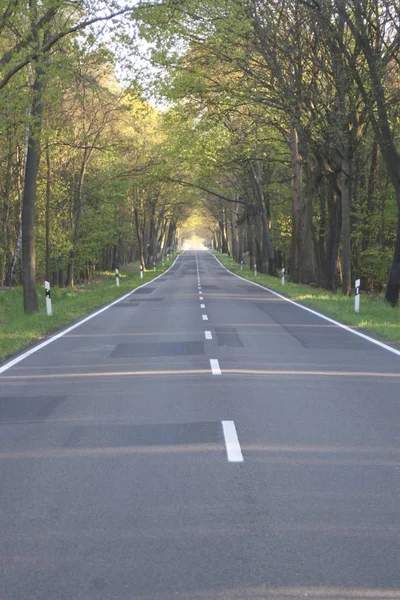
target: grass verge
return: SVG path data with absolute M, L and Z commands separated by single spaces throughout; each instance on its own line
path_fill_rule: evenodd
M 25 315 L 23 309 L 22 287 L 6 289 L 0 293 L 0 362 L 1 362 L 52 332 L 68 325 L 121 296 L 142 284 L 152 280 L 166 270 L 173 262 L 174 256 L 169 262 L 165 261 L 165 266 L 159 265 L 156 272 L 148 271 L 144 273 L 143 279 L 139 278 L 138 265 L 129 265 L 127 269 L 120 271 L 120 287 L 116 286 L 115 274 L 110 272 L 98 273 L 93 283 L 78 285 L 74 288 L 52 288 L 51 293 L 53 312 L 53 317 L 48 317 L 46 313 L 44 287 L 38 285 L 39 313 L 31 315 Z
M 375 337 L 385 341 L 400 344 L 400 311 L 391 307 L 384 302 L 383 297 L 370 297 L 365 294 L 361 294 L 360 305 L 360 314 L 355 314 L 354 309 L 354 297 L 346 297 L 339 293 L 333 293 L 323 289 L 310 286 L 291 283 L 286 281 L 284 286 L 281 285 L 281 280 L 264 274 L 255 275 L 248 265 L 243 265 L 243 271 L 240 270 L 240 265 L 227 256 L 217 252 L 213 252 L 223 265 L 231 271 L 238 274 L 244 278 L 262 285 L 302 304 L 318 311 L 325 315 L 354 328 L 369 332 Z

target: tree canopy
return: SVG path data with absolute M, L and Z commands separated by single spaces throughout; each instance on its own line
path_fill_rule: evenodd
M 169 249 L 193 237 L 275 276 L 283 265 L 294 282 L 313 284 L 350 294 L 354 278 L 361 277 L 363 288 L 385 289 L 386 300 L 397 307 L 400 289 L 400 164 L 399 149 L 400 29 L 399 6 L 387 0 L 262 0 L 160 0 L 156 2 L 118 2 L 49 0 L 24 4 L 10 0 L 0 3 L 0 125 L 1 147 L 0 278 L 5 285 L 23 283 L 26 311 L 36 311 L 36 282 L 45 279 L 62 286 L 93 277 L 93 269 L 110 269 L 138 259 L 144 268 L 163 258 Z

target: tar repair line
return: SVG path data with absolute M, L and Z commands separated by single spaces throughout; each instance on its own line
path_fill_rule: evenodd
M 250 280 L 244 278 L 230 271 L 222 264 L 216 256 L 210 253 L 220 265 L 222 267 L 233 276 L 239 278 L 247 283 L 252 284 L 275 296 L 308 312 L 322 319 L 331 323 L 340 328 L 366 340 L 400 357 L 400 351 L 365 334 L 355 330 L 314 310 L 309 308 L 294 301 L 268 288 Z
M 197 252 L 196 250 L 195 253 L 196 265 L 197 275 L 198 283 L 200 283 L 200 277 L 199 268 Z
M 170 271 L 178 259 L 184 254 L 185 250 L 182 254 L 177 256 L 171 266 L 165 271 L 151 280 L 139 286 L 130 292 L 117 299 L 101 309 L 79 321 L 79 322 L 51 337 L 50 338 L 8 362 L 0 368 L 0 374 L 1 374 L 31 355 L 77 328 L 81 325 L 96 317 L 107 310 L 111 307 L 126 299 L 140 289 L 149 285 Z
M 218 359 L 210 359 L 210 363 L 213 376 L 214 375 L 221 375 L 221 370 L 220 368 Z
M 210 331 L 205 331 L 205 338 L 209 340 L 213 339 L 212 336 L 212 335 Z
M 222 425 L 225 442 L 226 446 L 227 458 L 229 462 L 243 462 L 243 456 L 240 445 L 234 421 L 221 421 Z

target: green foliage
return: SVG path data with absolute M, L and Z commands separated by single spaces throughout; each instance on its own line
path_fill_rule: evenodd
M 385 251 L 376 247 L 372 247 L 367 250 L 360 253 L 361 257 L 361 276 L 367 279 L 369 283 L 372 287 L 377 287 L 382 288 L 386 282 L 391 263 L 391 256 L 387 250 Z

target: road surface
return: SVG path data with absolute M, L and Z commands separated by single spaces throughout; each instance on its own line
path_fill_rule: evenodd
M 167 273 L 0 374 L 0 599 L 5 600 L 296 600 L 400 599 L 400 357 L 228 273 L 209 252 L 184 252 Z

